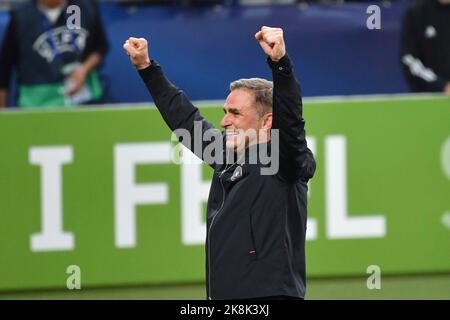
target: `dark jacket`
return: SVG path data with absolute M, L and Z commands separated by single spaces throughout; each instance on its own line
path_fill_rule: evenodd
M 206 285 L 208 299 L 239 299 L 283 295 L 304 298 L 306 285 L 305 270 L 305 244 L 307 209 L 307 182 L 313 176 L 315 169 L 315 159 L 306 145 L 300 88 L 293 74 L 290 58 L 286 56 L 277 63 L 267 59 L 273 73 L 274 88 L 273 99 L 273 129 L 279 129 L 279 171 L 273 175 L 261 175 L 260 168 L 270 165 L 258 160 L 255 164 L 220 161 L 208 163 L 215 169 L 209 196 L 207 210 L 206 268 Z M 154 61 L 149 68 L 139 71 L 164 119 L 172 130 L 182 128 L 194 132 L 194 121 L 202 121 L 203 130 L 212 129 L 212 125 L 202 118 L 197 108 L 190 103 L 184 94 L 167 80 L 158 64 Z M 216 139 L 224 139 L 218 129 Z M 264 145 L 252 145 L 247 151 Z M 207 146 L 208 142 L 202 142 L 202 151 Z M 245 157 L 248 161 L 250 152 L 247 152 Z M 266 146 L 271 150 L 271 141 Z M 197 151 L 197 155 L 202 157 L 201 153 Z M 221 151 L 225 154 L 225 148 Z
M 414 3 L 406 12 L 403 20 L 401 34 L 401 61 L 405 77 L 412 92 L 442 92 L 445 86 L 450 80 L 450 5 L 446 5 L 440 4 L 438 0 L 419 0 Z

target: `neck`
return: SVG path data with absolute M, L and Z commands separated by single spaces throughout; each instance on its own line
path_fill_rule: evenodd
M 226 163 L 233 164 L 231 163 L 244 164 L 267 164 L 271 161 L 272 157 L 271 147 L 270 140 L 265 142 L 255 143 L 243 149 L 235 150 L 229 153 L 227 151 L 226 159 Z
M 271 130 L 264 130 L 260 129 L 258 133 L 258 142 L 256 143 L 265 143 L 270 141 L 271 139 Z

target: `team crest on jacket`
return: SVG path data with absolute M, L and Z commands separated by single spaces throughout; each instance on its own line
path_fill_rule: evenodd
M 239 166 L 234 170 L 233 174 L 230 179 L 232 180 L 230 181 L 235 181 L 241 178 L 242 176 L 242 168 L 243 167 Z
M 61 26 L 53 29 L 40 35 L 33 44 L 33 49 L 49 63 L 53 62 L 57 54 L 60 54 L 68 52 L 82 52 L 86 45 L 86 40 L 89 32 L 83 28 L 71 30 L 65 26 Z

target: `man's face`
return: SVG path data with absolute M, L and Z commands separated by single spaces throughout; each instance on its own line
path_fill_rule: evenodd
M 254 93 L 245 89 L 236 89 L 229 94 L 224 105 L 224 110 L 225 114 L 220 124 L 225 129 L 226 135 L 226 147 L 236 151 L 241 150 L 256 142 L 257 137 L 251 132 L 256 133 L 263 127 L 265 116 L 260 119 L 254 104 Z

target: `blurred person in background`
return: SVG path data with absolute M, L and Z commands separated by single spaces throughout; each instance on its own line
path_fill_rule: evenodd
M 450 96 L 450 0 L 418 0 L 407 11 L 404 16 L 401 34 L 401 61 L 406 79 L 411 91 L 416 92 L 443 92 Z
M 262 27 L 254 36 L 267 56 L 267 63 L 272 72 L 273 82 L 260 78 L 242 79 L 230 83 L 230 92 L 224 104 L 224 116 L 220 124 L 224 131 L 216 129 L 200 115 L 199 111 L 188 99 L 185 94 L 168 80 L 157 62 L 149 58 L 147 40 L 130 37 L 123 46 L 142 78 L 169 128 L 179 134 L 181 130 L 189 133 L 182 142 L 214 169 L 207 207 L 206 256 L 206 287 L 208 299 L 304 299 L 306 287 L 305 250 L 307 211 L 307 184 L 314 174 L 316 165 L 312 152 L 308 149 L 305 134 L 305 122 L 302 116 L 302 99 L 299 84 L 294 74 L 292 62 L 286 53 L 283 30 L 279 28 Z M 270 161 L 279 163 L 277 169 L 268 174 L 262 174 L 263 162 L 249 163 L 250 154 L 262 149 L 276 155 Z M 219 147 L 216 153 L 220 159 L 206 159 L 205 153 L 211 146 L 213 141 Z M 256 132 L 253 137 L 245 136 L 248 131 Z M 210 133 L 214 134 L 214 140 L 205 136 Z M 227 155 L 236 154 L 231 161 Z
M 0 51 L 0 107 L 6 107 L 8 99 L 9 87 L 13 71 L 15 71 L 18 87 L 17 106 L 22 107 L 59 107 L 99 102 L 103 98 L 104 90 L 97 70 L 108 51 L 108 42 L 104 31 L 96 2 L 91 0 L 30 0 L 11 12 L 9 22 Z M 78 6 L 73 10 L 73 5 Z

